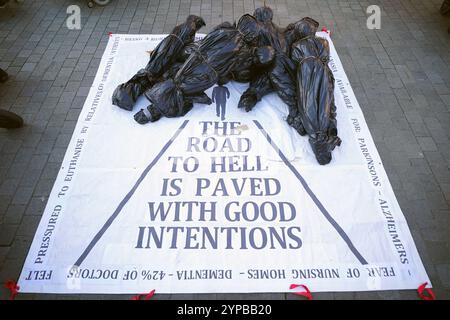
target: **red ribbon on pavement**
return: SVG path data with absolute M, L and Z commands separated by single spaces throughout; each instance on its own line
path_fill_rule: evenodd
M 417 290 L 420 298 L 423 300 L 435 300 L 435 295 L 431 288 L 427 288 L 425 287 L 429 284 L 426 282 L 419 286 Z M 426 292 L 428 293 L 428 295 L 423 293 Z
M 9 281 L 5 282 L 4 287 L 10 290 L 11 294 L 10 295 L 10 300 L 14 300 L 15 296 L 17 295 L 20 288 L 15 281 L 11 280 L 7 280 Z
M 147 294 L 140 294 L 132 297 L 131 300 L 147 300 L 151 299 L 155 292 L 155 289 L 151 291 Z M 143 297 L 143 299 L 140 298 Z
M 300 284 L 291 284 L 290 287 L 290 289 L 294 289 L 300 287 L 304 289 L 305 291 L 306 292 L 301 292 L 295 291 L 297 292 L 291 292 L 296 295 L 305 297 L 309 300 L 312 300 L 312 295 L 310 291 L 306 285 Z
M 327 27 L 322 27 L 321 31 L 324 32 L 328 33 L 331 37 L 331 30 L 328 30 Z

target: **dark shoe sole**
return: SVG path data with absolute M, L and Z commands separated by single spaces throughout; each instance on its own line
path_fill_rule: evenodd
M 4 110 L 0 110 L 0 128 L 4 128 L 9 129 L 19 128 L 23 126 L 23 120 L 21 117 L 14 113 Z
M 7 74 L 6 76 L 0 77 L 0 83 L 2 83 L 6 82 L 9 78 L 9 77 Z

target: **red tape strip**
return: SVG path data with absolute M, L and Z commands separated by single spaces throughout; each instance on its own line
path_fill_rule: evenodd
M 312 300 L 312 295 L 310 291 L 306 285 L 300 284 L 291 284 L 290 287 L 290 289 L 294 289 L 300 287 L 304 289 L 305 291 L 306 292 L 301 292 L 295 291 L 297 292 L 291 292 L 294 294 L 300 296 L 306 297 L 308 301 L 309 300 Z
M 332 34 L 331 30 L 328 30 L 327 27 L 324 27 L 320 30 L 323 32 L 327 32 L 331 37 L 331 32 Z
M 419 286 L 417 290 L 420 298 L 423 300 L 435 300 L 435 295 L 431 288 L 427 288 L 425 287 L 429 284 L 426 282 Z M 429 293 L 428 294 L 428 295 L 424 293 L 425 292 Z
M 155 292 L 155 289 L 151 291 L 147 294 L 140 294 L 132 297 L 131 300 L 148 300 L 152 298 Z M 140 298 L 144 297 L 143 298 L 143 299 Z
M 20 288 L 15 281 L 11 280 L 7 280 L 9 281 L 5 282 L 4 287 L 10 290 L 10 300 L 14 300 L 16 295 L 19 293 Z

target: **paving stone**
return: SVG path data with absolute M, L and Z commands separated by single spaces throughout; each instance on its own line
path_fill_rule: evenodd
M 450 183 L 443 183 L 439 185 L 441 186 L 445 199 L 448 201 L 450 201 Z
M 13 241 L 16 234 L 18 228 L 18 224 L 1 224 L 0 227 L 0 246 L 10 246 Z
M 14 178 L 15 179 L 5 179 L 1 185 L 0 186 L 0 195 L 10 195 L 10 196 L 14 195 L 14 194 L 17 189 L 18 183 L 19 185 L 19 180 Z
M 6 247 L 6 246 L 4 247 L 0 246 L 0 271 L 5 261 L 10 247 Z
M 22 67 L 21 71 L 23 71 L 32 72 L 35 68 L 37 64 L 32 62 L 26 62 Z
M 426 241 L 427 250 L 431 258 L 433 263 L 438 264 L 445 263 L 449 261 L 450 261 L 450 249 L 447 244 L 447 242 L 441 241 Z
M 436 151 L 438 150 L 436 145 L 434 141 L 431 137 L 418 137 L 417 139 L 421 149 L 424 151 Z
M 16 234 L 16 239 L 20 236 L 29 239 L 33 238 L 31 237 L 30 237 L 37 228 L 38 225 L 41 217 L 36 215 L 24 215 Z
M 12 224 L 16 225 L 20 223 L 24 214 L 26 206 L 24 205 L 19 205 L 13 204 L 8 207 L 8 209 L 5 214 L 3 221 L 3 223 L 8 224 Z
M 8 173 L 6 176 L 6 178 L 13 179 L 19 179 L 23 176 L 24 172 L 27 167 L 27 164 L 20 163 L 16 163 L 14 162 L 9 168 Z
M 438 264 L 436 267 L 440 280 L 445 288 L 450 288 L 450 264 Z M 443 298 L 445 298 L 445 296 L 440 297 Z
M 34 188 L 32 187 L 19 187 L 16 191 L 11 203 L 17 205 L 26 205 L 31 197 L 33 193 Z
M 39 180 L 39 181 L 34 191 L 33 196 L 38 197 L 43 197 L 48 196 L 51 190 L 55 179 L 47 179 L 43 180 Z
M 31 244 L 32 238 L 33 237 L 20 235 L 18 230 L 18 232 L 14 240 L 10 247 L 10 250 L 8 251 L 7 260 L 15 260 L 13 261 L 19 260 L 24 261 L 28 252 L 28 250 Z
M 38 182 L 41 175 L 42 171 L 41 169 L 32 169 L 28 168 L 24 173 L 20 181 L 19 186 L 24 187 L 31 187 L 31 188 L 35 187 Z

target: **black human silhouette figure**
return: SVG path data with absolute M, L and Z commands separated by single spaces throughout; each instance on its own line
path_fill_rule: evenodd
M 221 121 L 225 120 L 226 107 L 226 100 L 231 96 L 227 87 L 222 85 L 218 85 L 213 89 L 212 96 L 212 102 L 216 102 L 216 113 L 217 117 L 221 117 Z

